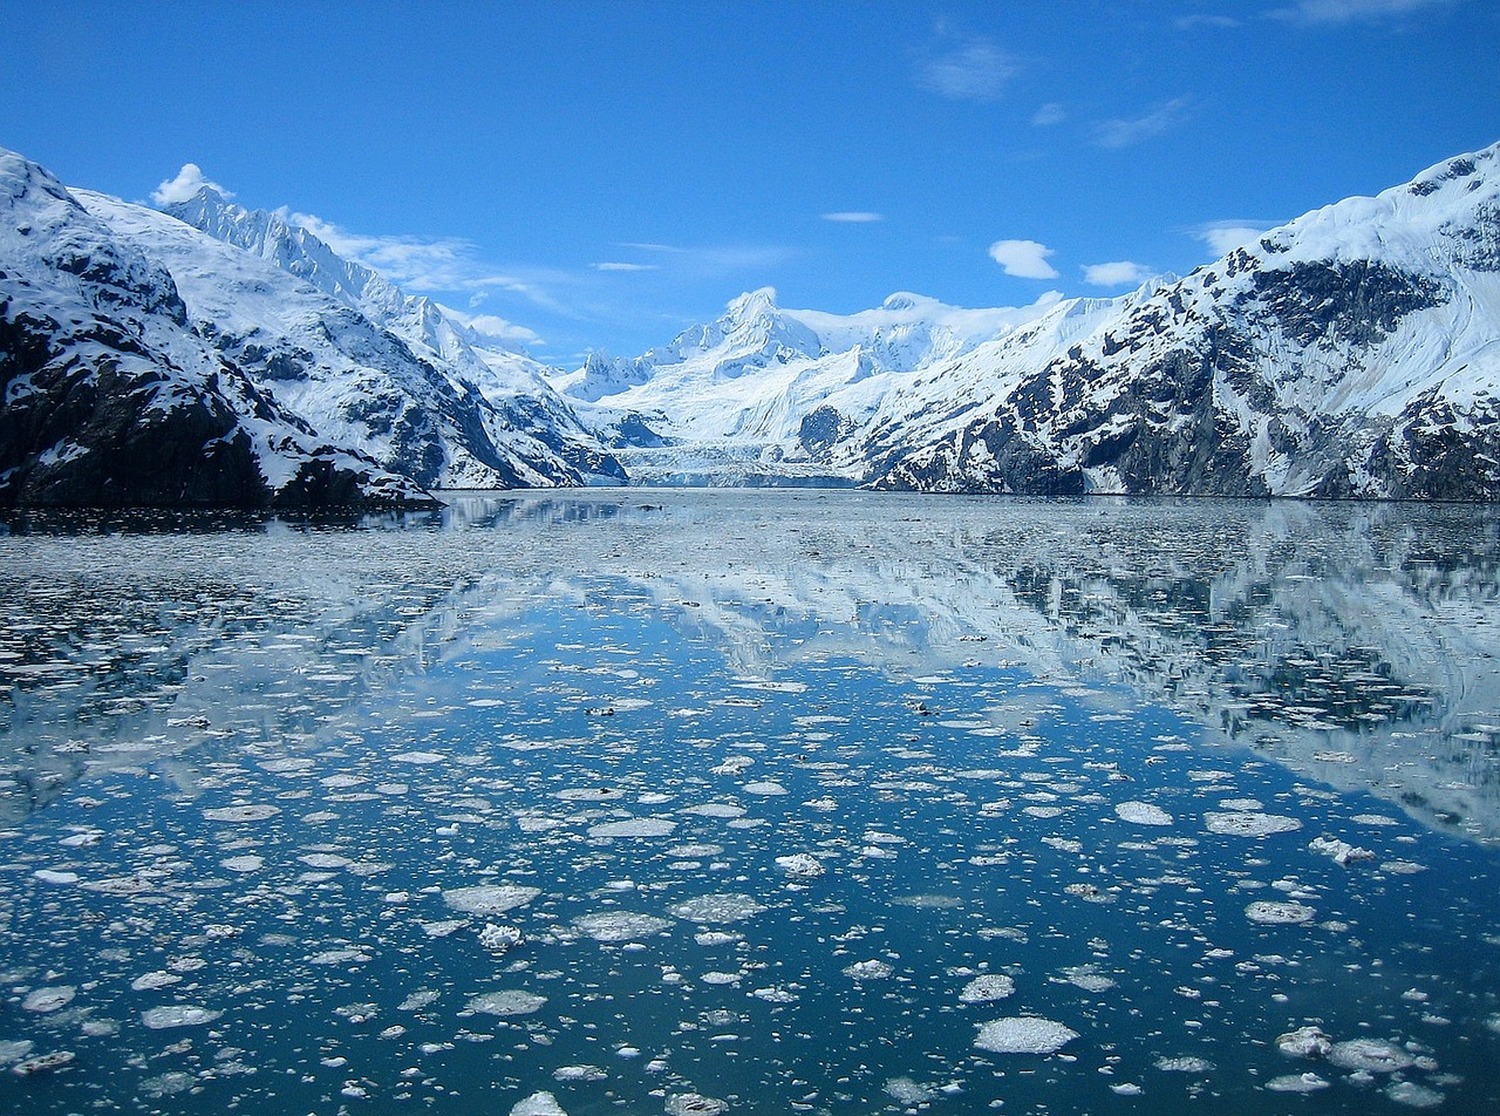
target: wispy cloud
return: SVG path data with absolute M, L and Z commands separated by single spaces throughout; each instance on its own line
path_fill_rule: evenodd
M 1174 23 L 1177 28 L 1185 30 L 1197 27 L 1236 28 L 1243 25 L 1242 20 L 1222 14 L 1196 13 L 1177 18 Z
M 1066 113 L 1062 105 L 1056 102 L 1050 102 L 1040 106 L 1032 116 L 1031 123 L 1035 126 L 1043 127 L 1056 125 L 1066 120 Z
M 1031 240 L 1001 240 L 993 243 L 989 249 L 989 256 L 1001 266 L 1006 274 L 1018 277 L 1036 279 L 1049 279 L 1058 277 L 1058 272 L 1045 261 L 1047 257 L 1053 255 L 1053 250 L 1038 242 Z
M 1085 281 L 1092 285 L 1105 287 L 1136 286 L 1151 278 L 1155 272 L 1147 266 L 1131 261 L 1117 261 L 1090 265 L 1083 267 Z
M 797 254 L 795 249 L 782 245 L 731 244 L 686 246 L 644 242 L 624 242 L 615 246 L 659 255 L 663 257 L 663 268 L 701 278 L 767 268 L 783 263 Z
M 589 265 L 595 270 L 607 272 L 635 272 L 657 270 L 660 265 L 613 261 L 602 261 Z
M 1190 234 L 1207 245 L 1216 257 L 1227 254 L 1235 248 L 1255 239 L 1268 229 L 1275 226 L 1276 222 L 1230 219 L 1204 223 L 1189 230 Z
M 1373 22 L 1451 7 L 1465 0 L 1299 0 L 1294 5 L 1269 11 L 1271 17 L 1309 24 L 1342 24 L 1354 22 Z
M 946 45 L 929 53 L 918 62 L 915 73 L 916 84 L 922 89 L 953 100 L 988 102 L 998 100 L 1005 86 L 1018 70 L 1016 60 L 989 40 L 981 37 L 970 37 L 955 45 Z
M 821 215 L 823 220 L 840 223 L 870 223 L 884 221 L 884 216 L 880 213 L 864 211 L 841 211 L 837 212 L 825 213 Z
M 1158 105 L 1143 115 L 1125 118 L 1116 118 L 1098 122 L 1095 126 L 1095 141 L 1098 146 L 1110 149 L 1118 149 L 1128 147 L 1163 134 L 1187 119 L 1191 105 L 1189 98 L 1176 98 Z
M 529 328 L 492 314 L 472 314 L 441 304 L 442 311 L 453 320 L 470 329 L 484 341 L 498 342 L 506 346 L 517 344 L 532 346 L 545 345 L 543 338 Z
M 205 187 L 210 188 L 227 199 L 233 198 L 234 194 L 206 177 L 200 167 L 194 163 L 185 163 L 176 176 L 159 184 L 151 195 L 152 202 L 160 207 L 189 200 Z
M 373 269 L 392 282 L 408 290 L 423 293 L 464 291 L 482 293 L 501 290 L 521 295 L 534 304 L 555 313 L 574 316 L 574 312 L 556 298 L 542 284 L 567 280 L 565 273 L 554 271 L 544 274 L 535 268 L 528 275 L 497 271 L 493 265 L 481 258 L 476 245 L 461 238 L 426 238 L 404 235 L 374 235 L 357 233 L 310 214 L 290 212 L 284 209 L 277 212 L 286 220 L 305 228 L 330 246 L 338 254 Z

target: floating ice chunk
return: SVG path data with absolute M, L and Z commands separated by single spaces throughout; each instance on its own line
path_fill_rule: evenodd
M 677 823 L 668 819 L 654 818 L 633 818 L 619 821 L 602 823 L 591 827 L 588 831 L 589 837 L 598 838 L 630 837 L 647 838 L 667 837 L 677 828 Z
M 1171 826 L 1174 822 L 1172 816 L 1159 807 L 1149 803 L 1134 801 L 1117 803 L 1113 810 L 1120 819 L 1133 824 L 1149 826 Z
M 1140 1084 L 1128 1083 L 1124 1083 L 1114 1084 L 1110 1086 L 1111 1091 L 1122 1096 L 1138 1096 L 1143 1095 L 1144 1091 Z
M 647 914 L 622 911 L 609 911 L 590 914 L 574 919 L 573 925 L 589 937 L 601 942 L 621 942 L 638 940 L 657 934 L 673 925 L 670 920 Z
M 281 813 L 281 808 L 271 804 L 249 804 L 207 809 L 203 812 L 206 820 L 239 823 L 262 821 Z
M 765 1002 L 783 1004 L 796 1002 L 800 999 L 796 993 L 788 991 L 778 986 L 771 986 L 754 990 L 749 994 Z
M 608 1076 L 606 1072 L 598 1066 L 585 1064 L 558 1067 L 553 1073 L 554 1080 L 565 1081 L 597 1082 L 607 1080 Z
M 221 1011 L 194 1005 L 170 1005 L 149 1009 L 141 1013 L 142 1022 L 148 1028 L 153 1030 L 202 1025 L 213 1021 L 223 1015 Z
M 248 873 L 260 870 L 265 864 L 264 858 L 258 855 L 249 854 L 226 858 L 220 861 L 221 866 L 231 871 L 242 873 Z
M 1213 1064 L 1202 1058 L 1194 1056 L 1160 1057 L 1154 1065 L 1157 1070 L 1165 1072 L 1179 1072 L 1197 1074 L 1203 1074 L 1211 1072 L 1214 1068 Z
M 682 813 L 705 817 L 732 819 L 742 817 L 746 812 L 745 808 L 733 804 L 717 803 L 707 803 L 683 808 Z
M 753 917 L 769 909 L 749 895 L 738 893 L 723 893 L 700 896 L 681 902 L 670 908 L 671 913 L 680 919 L 704 924 L 736 922 Z
M 978 1048 L 996 1053 L 1053 1054 L 1080 1034 L 1060 1023 L 1040 1017 L 1008 1017 L 986 1023 L 981 1026 L 974 1044 Z
M 804 852 L 776 857 L 775 862 L 788 876 L 799 878 L 815 878 L 824 875 L 827 869 L 817 858 L 810 854 Z
M 1333 1046 L 1332 1039 L 1317 1026 L 1305 1026 L 1296 1030 L 1278 1036 L 1275 1042 L 1278 1049 L 1284 1054 L 1295 1057 L 1319 1057 L 1327 1055 Z
M 859 982 L 887 979 L 894 973 L 892 966 L 876 958 L 852 964 L 842 970 L 844 975 Z
M 1341 840 L 1326 836 L 1319 836 L 1309 843 L 1308 848 L 1316 853 L 1329 856 L 1341 866 L 1346 866 L 1353 861 L 1375 859 L 1375 853 L 1369 850 L 1357 847 Z
M 76 872 L 47 869 L 39 869 L 33 872 L 33 877 L 43 883 L 60 886 L 74 884 L 79 882 L 80 877 Z
M 77 1058 L 73 1051 L 62 1050 L 25 1059 L 12 1066 L 12 1073 L 22 1076 L 29 1076 L 55 1070 L 71 1064 Z
M 1005 974 L 985 974 L 976 977 L 969 981 L 959 994 L 959 1002 L 975 1004 L 991 1002 L 1006 998 L 1013 994 L 1015 987 L 1013 979 Z
M 524 938 L 520 928 L 510 925 L 499 925 L 492 923 L 487 924 L 477 932 L 478 943 L 484 948 L 496 953 L 503 953 L 520 944 Z
M 788 790 L 781 783 L 770 780 L 761 780 L 746 784 L 744 790 L 748 793 L 764 796 L 779 796 L 789 794 Z
M 1401 824 L 1397 819 L 1388 816 L 1375 814 L 1360 814 L 1354 816 L 1351 820 L 1357 823 L 1368 825 L 1384 827 L 1393 827 Z
M 1314 909 L 1301 903 L 1286 901 L 1256 901 L 1246 905 L 1245 914 L 1253 922 L 1267 925 L 1290 924 L 1303 924 L 1312 920 L 1316 913 Z
M 131 988 L 135 991 L 155 990 L 181 982 L 183 978 L 177 974 L 159 970 L 145 974 L 132 981 Z
M 410 751 L 391 756 L 390 761 L 418 765 L 428 765 L 443 762 L 447 757 L 442 754 L 424 751 Z
M 1315 1073 L 1309 1071 L 1298 1075 L 1287 1075 L 1274 1078 L 1267 1082 L 1264 1087 L 1270 1091 L 1288 1093 L 1309 1093 L 1328 1088 L 1330 1083 Z
M 937 1093 L 929 1086 L 918 1083 L 912 1078 L 903 1076 L 889 1079 L 884 1086 L 885 1093 L 902 1105 L 909 1106 L 929 1103 L 937 1098 Z
M 666 1116 L 719 1116 L 729 1110 L 728 1102 L 696 1093 L 669 1095 L 665 1105 Z
M 1097 972 L 1093 963 L 1062 969 L 1062 975 L 1071 984 L 1086 991 L 1097 994 L 1116 988 L 1116 981 Z
M 508 884 L 480 885 L 443 891 L 443 897 L 448 906 L 467 913 L 481 915 L 497 915 L 530 903 L 541 894 L 540 888 Z
M 1221 834 L 1255 838 L 1293 831 L 1302 828 L 1302 823 L 1294 818 L 1249 811 L 1236 811 L 1224 813 L 1209 812 L 1204 815 L 1206 828 L 1211 832 Z
M 468 1003 L 468 1009 L 472 1011 L 502 1017 L 532 1014 L 539 1010 L 547 1001 L 546 997 L 521 990 L 502 990 L 473 996 Z
M 744 974 L 740 972 L 710 971 L 704 973 L 700 979 L 706 985 L 726 985 L 737 984 L 743 979 Z
M 1376 1073 L 1392 1073 L 1411 1067 L 1415 1062 L 1413 1056 L 1391 1043 L 1374 1039 L 1353 1039 L 1333 1044 L 1327 1056 L 1329 1062 L 1343 1069 Z
M 0 1040 L 0 1065 L 9 1065 L 24 1059 L 34 1048 L 35 1043 L 31 1040 Z
M 354 862 L 350 859 L 336 854 L 320 853 L 312 853 L 297 858 L 301 863 L 316 869 L 334 869 L 347 867 Z
M 1410 1081 L 1402 1081 L 1391 1084 L 1385 1091 L 1387 1097 L 1394 1102 L 1417 1108 L 1435 1107 L 1442 1104 L 1446 1098 L 1443 1093 Z
M 398 1010 L 407 1011 L 419 1011 L 437 1001 L 441 994 L 434 990 L 423 989 L 412 992 L 398 1006 Z
M 30 992 L 22 1002 L 22 1009 L 37 1013 L 48 1013 L 56 1011 L 70 1003 L 76 997 L 76 987 L 63 985 L 39 988 Z

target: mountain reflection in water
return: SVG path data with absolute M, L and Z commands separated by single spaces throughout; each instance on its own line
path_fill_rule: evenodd
M 332 522 L 114 517 L 106 521 L 27 516 L 0 538 L 0 588 L 7 605 L 0 643 L 0 790 L 6 815 L 23 816 L 92 771 L 152 762 L 189 787 L 204 744 L 244 732 L 306 738 L 389 683 L 492 643 L 533 605 L 612 591 L 646 595 L 684 638 L 707 643 L 725 656 L 731 673 L 777 680 L 839 656 L 865 662 L 898 679 L 974 665 L 1014 667 L 1053 686 L 1074 688 L 1102 711 L 1133 703 L 1165 704 L 1202 728 L 1201 744 L 1240 745 L 1341 790 L 1370 790 L 1430 826 L 1489 843 L 1500 837 L 1500 682 L 1495 655 L 1500 648 L 1500 511 L 1483 507 L 1094 499 L 1067 502 L 809 492 L 594 490 L 545 494 L 451 494 L 443 512 Z

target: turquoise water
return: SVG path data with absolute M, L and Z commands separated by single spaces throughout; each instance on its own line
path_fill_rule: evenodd
M 1500 901 L 1496 779 L 1497 516 L 1487 510 L 1199 502 L 928 500 L 849 493 L 627 493 L 459 498 L 446 514 L 334 524 L 199 521 L 21 522 L 0 543 L 4 598 L 0 892 L 0 1110 L 555 1113 L 1371 1112 L 1500 1110 Z

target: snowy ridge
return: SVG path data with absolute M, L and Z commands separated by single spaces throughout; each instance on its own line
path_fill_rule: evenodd
M 619 467 L 578 422 L 571 409 L 543 378 L 544 367 L 525 355 L 475 344 L 479 338 L 426 297 L 408 295 L 368 267 L 343 258 L 312 232 L 272 212 L 246 210 L 206 187 L 188 201 L 167 207 L 167 213 L 218 240 L 238 247 L 306 283 L 401 341 L 414 359 L 448 382 L 447 390 L 434 381 L 427 390 L 442 398 L 422 402 L 452 415 L 450 428 L 442 431 L 445 453 L 458 449 L 454 462 L 430 482 L 445 487 L 542 486 L 583 483 L 587 478 L 624 479 Z
M 287 411 L 192 329 L 186 306 L 169 272 L 137 247 L 123 242 L 51 174 L 16 154 L 0 150 L 0 450 L 0 504 L 293 506 L 430 502 L 423 490 L 353 449 L 329 444 L 299 417 Z
M 580 370 L 553 379 L 559 390 L 573 399 L 581 418 L 615 449 L 635 482 L 681 484 L 856 483 L 866 471 L 861 459 L 837 458 L 829 451 L 875 415 L 894 384 L 1037 318 L 1058 300 L 1050 294 L 1031 307 L 974 310 L 947 306 L 931 298 L 903 293 L 890 296 L 879 308 L 845 316 L 779 307 L 773 289 L 764 288 L 737 296 L 715 322 L 685 330 L 667 346 L 626 361 L 594 353 Z
M 880 308 L 846 316 L 780 308 L 769 287 L 739 296 L 716 322 L 685 331 L 669 345 L 628 361 L 592 356 L 583 368 L 553 380 L 640 482 L 726 484 L 825 481 L 892 489 L 1049 494 L 1099 492 L 1500 500 L 1500 158 L 1495 147 L 1446 161 L 1373 198 L 1354 197 L 1309 213 L 1180 278 L 1159 277 L 1123 298 L 1060 300 L 1056 295 L 1017 309 L 961 310 L 916 295 L 893 295 Z

